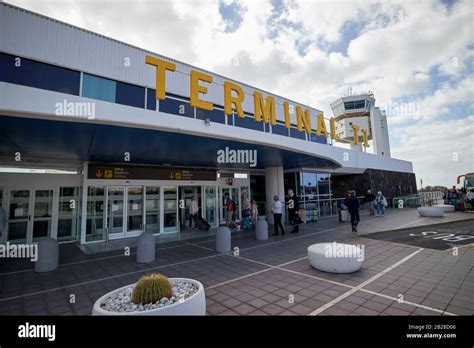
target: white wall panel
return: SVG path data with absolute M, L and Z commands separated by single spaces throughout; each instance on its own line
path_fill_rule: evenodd
M 370 168 L 406 172 L 412 172 L 412 166 L 411 162 L 356 151 L 318 143 L 310 142 L 274 134 L 259 132 L 249 129 L 234 127 L 212 122 L 210 126 L 204 127 L 202 120 L 186 118 L 184 123 L 180 116 L 107 102 L 69 95 L 67 97 L 67 102 L 90 102 L 95 104 L 96 116 L 94 120 L 89 120 L 85 117 L 73 116 L 56 116 L 56 104 L 64 102 L 65 94 L 29 87 L 0 82 L 0 112 L 4 115 L 22 116 L 49 119 L 107 124 L 148 129 L 152 129 L 191 134 L 213 138 L 233 140 L 262 145 L 301 153 L 331 160 L 344 167 L 334 172 Z M 29 98 L 24 98 L 25 94 Z

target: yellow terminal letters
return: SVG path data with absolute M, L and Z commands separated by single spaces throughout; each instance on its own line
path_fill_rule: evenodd
M 213 80 L 212 76 L 195 70 L 191 70 L 190 75 L 190 106 L 210 111 L 214 108 L 213 103 L 200 99 L 200 96 L 207 94 L 209 89 L 203 83 L 212 84 Z M 253 95 L 254 99 L 254 113 L 256 122 L 270 123 L 272 125 L 277 125 L 275 98 L 271 96 L 264 97 L 260 92 L 254 91 Z M 242 106 L 245 96 L 243 89 L 238 85 L 228 81 L 224 81 L 224 112 L 228 115 L 232 115 L 234 109 L 239 117 L 244 118 L 245 114 Z M 156 67 L 156 99 L 163 100 L 166 98 L 166 71 L 176 72 L 176 64 L 154 57 L 146 55 L 145 63 Z M 305 108 L 304 111 L 301 106 L 296 106 L 296 123 L 298 131 L 305 131 L 309 136 L 312 132 L 310 114 L 310 110 Z M 318 136 L 323 135 L 326 139 L 329 137 L 324 117 L 322 113 L 318 113 L 315 134 Z M 291 127 L 290 105 L 287 100 L 283 102 L 284 125 L 287 129 Z M 329 121 L 331 138 L 335 141 L 341 141 L 340 137 L 336 134 L 335 127 L 335 120 L 332 116 Z M 359 144 L 359 127 L 355 125 L 351 125 L 354 132 L 354 145 Z M 363 141 L 363 147 L 369 147 L 368 140 L 367 129 L 362 129 Z

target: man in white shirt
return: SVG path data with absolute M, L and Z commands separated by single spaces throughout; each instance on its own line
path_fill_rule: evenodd
M 283 207 L 282 203 L 277 195 L 275 195 L 274 198 L 274 202 L 271 211 L 273 213 L 274 221 L 275 233 L 271 235 L 276 236 L 278 235 L 278 227 L 280 227 L 282 231 L 282 235 L 285 235 L 285 231 L 281 221 L 282 219 L 282 211 Z
M 195 196 L 193 196 L 189 209 L 190 216 L 189 225 L 190 230 L 192 227 L 192 222 L 194 218 L 196 227 L 195 225 L 196 230 L 198 228 L 197 223 L 197 215 L 199 211 L 199 207 Z

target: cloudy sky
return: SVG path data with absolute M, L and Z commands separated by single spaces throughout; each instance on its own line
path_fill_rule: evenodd
M 55 0 L 6 0 L 11 3 L 46 15 L 209 70 L 323 110 L 327 118 L 332 115 L 329 105 L 334 99 L 346 95 L 350 88 L 353 93 L 373 91 L 378 105 L 385 109 L 388 117 L 392 156 L 413 162 L 418 181 L 423 178 L 423 185 L 453 185 L 457 175 L 474 170 L 474 1 L 432 0 L 379 1 L 366 0 L 322 1 L 262 0 L 242 1 L 224 0 L 220 1 L 162 0 L 131 1 Z

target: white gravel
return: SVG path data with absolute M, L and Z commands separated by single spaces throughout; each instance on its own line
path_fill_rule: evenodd
M 198 287 L 191 283 L 181 281 L 173 282 L 172 298 L 167 298 L 165 297 L 155 303 L 141 305 L 143 304 L 136 304 L 132 302 L 131 297 L 133 288 L 132 286 L 124 289 L 117 293 L 106 298 L 100 307 L 105 310 L 112 312 L 124 312 L 145 311 L 160 308 L 171 305 L 178 302 L 182 302 L 187 298 L 198 292 Z

